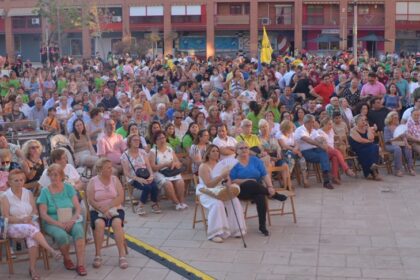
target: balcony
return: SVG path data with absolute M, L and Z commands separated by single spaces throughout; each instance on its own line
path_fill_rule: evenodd
M 218 25 L 249 25 L 250 21 L 249 19 L 249 15 L 220 15 L 215 17 L 215 23 Z

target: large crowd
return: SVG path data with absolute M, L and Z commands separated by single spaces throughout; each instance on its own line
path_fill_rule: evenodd
M 161 208 L 162 198 L 172 203 L 175 211 L 187 209 L 186 196 L 191 183 L 182 175 L 189 173 L 198 179 L 196 193 L 199 203 L 208 210 L 208 240 L 220 243 L 229 237 L 241 237 L 247 230 L 240 200 L 252 200 L 257 208 L 260 233 L 269 235 L 266 223 L 267 197 L 283 202 L 289 197 L 276 191 L 273 180 L 278 180 L 284 189 L 293 190 L 292 179 L 298 179 L 306 189 L 314 184 L 309 178 L 310 172 L 318 170 L 324 188 L 332 190 L 345 180 L 341 173 L 354 178 L 359 171 L 367 179 L 381 181 L 380 168 L 387 162 L 391 164 L 391 173 L 399 177 L 416 175 L 416 159 L 420 153 L 420 56 L 387 54 L 379 58 L 371 57 L 364 51 L 356 62 L 349 52 L 323 57 L 303 52 L 292 55 L 273 56 L 271 64 L 263 64 L 239 54 L 233 58 L 212 57 L 206 60 L 191 56 L 179 56 L 133 58 L 127 54 L 118 58 L 81 60 L 68 57 L 55 60 L 35 69 L 29 61 L 19 67 L 9 63 L 1 65 L 0 90 L 0 127 L 29 120 L 35 123 L 37 130 L 65 136 L 69 146 L 52 150 L 48 158 L 43 157 L 44 146 L 37 140 L 26 141 L 21 147 L 9 141 L 7 131 L 0 135 L 0 190 L 2 194 L 1 213 L 10 222 L 7 233 L 10 238 L 25 238 L 30 257 L 30 274 L 33 279 L 40 279 L 35 266 L 39 244 L 57 259 L 62 259 L 66 269 L 76 270 L 79 275 L 86 275 L 85 250 L 86 230 L 81 212 L 88 211 L 96 250 L 93 268 L 99 268 L 102 263 L 101 250 L 106 226 L 113 228 L 119 255 L 119 266 L 123 269 L 128 267 L 124 237 L 124 201 L 126 184 L 138 190 L 138 204 L 134 210 L 140 216 L 169 210 L 167 205 Z M 216 188 L 223 184 L 228 188 L 240 186 L 239 196 L 224 202 L 204 192 L 203 188 Z M 221 160 L 236 160 L 235 165 L 215 176 L 212 171 Z M 68 248 L 73 240 L 75 245 L 77 264 L 72 263 Z M 58 250 L 53 249 L 44 238 L 44 233 L 52 237 Z M 278 172 L 273 174 L 269 170 L 274 166 Z

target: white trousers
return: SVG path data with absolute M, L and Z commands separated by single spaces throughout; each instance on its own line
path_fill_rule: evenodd
M 246 235 L 246 226 L 244 217 L 243 213 L 243 209 L 240 202 L 236 197 L 230 201 L 222 201 L 214 198 L 205 194 L 200 194 L 199 197 L 201 203 L 208 211 L 208 226 L 207 235 L 209 240 L 217 236 L 225 239 L 231 236 L 236 237 L 240 237 L 240 229 L 242 230 L 242 234 Z M 235 215 L 235 212 L 237 216 L 238 220 L 237 222 Z M 239 221 L 240 228 L 239 229 L 238 222 Z M 234 211 L 233 207 L 235 207 L 235 211 Z

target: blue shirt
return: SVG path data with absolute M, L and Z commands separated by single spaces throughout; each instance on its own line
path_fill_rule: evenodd
M 240 163 L 239 162 L 232 168 L 230 172 L 230 176 L 232 180 L 239 179 L 254 179 L 257 181 L 261 181 L 262 177 L 263 177 L 268 174 L 267 173 L 263 162 L 258 158 L 254 156 L 250 156 L 249 161 L 247 166 L 244 166 Z

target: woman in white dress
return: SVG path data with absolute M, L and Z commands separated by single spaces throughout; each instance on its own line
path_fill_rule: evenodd
M 227 184 L 231 184 L 229 177 L 230 170 L 226 169 L 221 175 L 214 177 L 211 175 L 213 169 L 219 160 L 220 156 L 219 148 L 215 145 L 211 144 L 206 150 L 202 163 L 199 168 L 199 183 L 197 187 L 196 194 L 199 198 L 200 202 L 208 211 L 208 224 L 207 235 L 209 240 L 218 243 L 222 243 L 223 240 L 231 236 L 236 237 L 240 237 L 241 235 L 240 229 L 242 230 L 242 234 L 246 234 L 246 226 L 241 203 L 237 197 L 233 198 L 232 201 L 222 201 L 201 192 L 200 189 L 207 187 L 208 188 L 213 188 L 221 184 L 221 181 L 228 180 Z M 236 219 L 233 207 L 235 207 L 235 211 L 238 218 L 238 222 Z M 240 228 L 237 225 L 239 220 Z
M 155 143 L 155 147 L 150 150 L 149 157 L 149 161 L 153 171 L 155 172 L 154 175 L 159 188 L 164 187 L 166 195 L 175 205 L 175 210 L 182 210 L 188 208 L 188 206 L 185 202 L 185 184 L 181 174 L 170 177 L 164 176 L 160 171 L 164 169 L 176 169 L 181 168 L 182 164 L 177 157 L 174 151 L 166 141 L 166 137 L 163 131 L 158 131 L 153 136 L 153 143 Z

